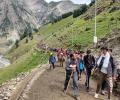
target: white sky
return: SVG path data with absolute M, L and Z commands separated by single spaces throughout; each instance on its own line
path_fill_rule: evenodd
M 90 0 L 70 0 L 77 4 L 84 4 L 84 3 L 88 4 L 92 1 Z M 47 2 L 56 1 L 62 1 L 60 0 L 46 0 Z

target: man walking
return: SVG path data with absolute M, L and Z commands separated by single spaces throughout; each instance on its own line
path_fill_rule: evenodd
M 54 70 L 55 66 L 56 59 L 53 53 L 50 53 L 49 61 L 50 67 L 51 70 L 52 66 Z
M 108 48 L 107 47 L 103 47 L 101 50 L 103 51 L 103 55 L 102 53 L 97 62 L 97 64 L 99 72 L 98 80 L 97 87 L 95 95 L 95 98 L 98 98 L 98 94 L 101 88 L 103 81 L 106 81 L 108 84 L 108 99 L 110 100 L 111 98 L 112 91 L 113 87 L 113 83 L 112 78 L 113 72 L 110 59 L 111 59 L 111 56 L 109 52 L 108 53 Z
M 93 55 L 91 55 L 91 50 L 87 50 L 87 55 L 85 55 L 84 59 L 84 63 L 86 71 L 86 80 L 85 84 L 87 91 L 88 93 L 89 91 L 89 83 L 91 75 L 91 72 L 93 68 L 95 65 L 95 59 Z
M 79 73 L 79 67 L 77 66 L 77 62 L 73 54 L 70 54 L 70 56 L 68 56 L 66 63 L 66 77 L 64 87 L 64 92 L 66 93 L 68 86 L 69 86 L 70 78 L 73 78 L 73 82 L 74 96 L 76 100 L 80 100 L 79 95 L 79 90 L 78 83 L 78 79 L 79 75 L 78 77 Z
M 117 72 L 117 68 L 116 67 L 114 58 L 112 54 L 112 49 L 109 49 L 108 51 L 110 55 L 110 62 L 112 69 L 112 78 L 114 82 L 116 80 Z M 101 93 L 103 96 L 105 93 L 105 91 L 104 91 L 107 86 L 107 83 L 105 79 L 102 84 Z

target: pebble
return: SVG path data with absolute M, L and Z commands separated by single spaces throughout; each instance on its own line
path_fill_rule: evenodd
M 0 86 L 0 100 L 8 100 L 12 94 L 13 91 L 17 89 L 16 88 L 17 84 L 21 82 L 25 77 L 26 76 L 30 73 L 28 72 L 24 73 L 19 74 L 16 78 L 15 78 L 5 82 Z

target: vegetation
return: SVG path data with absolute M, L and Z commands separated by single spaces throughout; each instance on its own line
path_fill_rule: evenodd
M 66 48 L 67 47 L 72 48 L 76 45 L 78 44 L 81 45 L 82 48 L 84 48 L 91 44 L 92 44 L 93 40 L 94 30 L 94 16 L 93 18 L 88 20 L 84 20 L 84 13 L 83 15 L 73 19 L 72 16 L 69 17 L 58 22 L 53 25 L 49 24 L 42 27 L 41 28 L 39 33 L 42 34 L 46 35 L 49 34 L 49 38 L 48 38 L 43 42 L 46 44 L 52 47 L 61 47 L 61 46 Z M 109 9 L 106 9 L 106 10 L 102 12 L 98 15 L 97 16 L 97 34 L 98 38 L 102 38 L 103 37 L 113 29 L 116 28 L 120 28 L 120 25 L 116 23 L 120 23 L 120 20 L 118 18 L 120 14 L 120 11 L 117 10 L 111 13 L 109 13 Z M 53 36 L 52 34 L 53 32 Z
M 15 61 L 13 64 L 6 68 L 2 69 L 0 69 L 0 84 L 6 81 L 7 80 L 8 80 L 15 77 L 20 73 L 22 72 L 29 71 L 37 66 L 37 65 L 42 64 L 47 62 L 48 54 L 36 51 L 37 50 L 31 50 L 30 52 L 24 55 Z
M 73 14 L 73 18 L 75 18 L 83 14 L 87 11 L 88 7 L 86 4 L 83 4 L 79 9 L 75 10 Z
M 12 65 L 6 68 L 2 69 L 0 69 L 0 83 L 1 83 L 5 81 L 14 77 L 20 73 L 23 72 L 30 70 L 33 68 L 35 68 L 38 64 L 43 63 L 45 62 L 43 61 L 47 61 L 48 55 L 48 54 L 36 51 L 33 49 L 35 48 L 37 43 L 45 44 L 51 47 L 58 47 L 78 49 L 82 48 L 83 49 L 88 46 L 92 44 L 93 42 L 94 28 L 94 24 L 95 20 L 93 15 L 91 18 L 92 19 L 84 20 L 86 14 L 89 16 L 91 13 L 93 9 L 94 5 L 92 6 L 91 6 L 87 12 L 85 11 L 88 9 L 83 9 L 85 6 L 82 8 L 84 13 L 86 13 L 80 16 L 77 16 L 77 18 L 73 18 L 73 16 L 70 16 L 61 20 L 60 17 L 58 22 L 53 24 L 51 23 L 48 24 L 43 26 L 38 30 L 35 31 L 38 33 L 34 33 L 31 35 L 35 37 L 31 40 L 24 38 L 20 41 L 19 40 L 19 45 L 17 49 L 15 46 L 6 54 L 6 57 L 10 59 L 12 63 Z M 97 33 L 98 39 L 102 38 L 103 37 L 113 29 L 118 28 L 120 28 L 120 22 L 119 18 L 120 12 L 119 10 L 116 10 L 110 13 L 109 12 L 110 8 L 119 4 L 115 3 L 110 6 L 105 0 L 104 3 L 106 5 L 101 5 L 99 2 L 100 9 L 103 6 L 104 6 L 105 9 L 100 13 L 97 16 Z M 28 32 L 24 32 L 24 35 L 28 34 L 26 33 Z M 43 40 L 41 43 L 40 40 Z
M 91 3 L 89 5 L 90 7 L 94 5 L 93 4 L 95 3 L 95 0 L 91 0 Z
M 17 49 L 19 45 L 19 40 L 16 40 L 15 45 Z

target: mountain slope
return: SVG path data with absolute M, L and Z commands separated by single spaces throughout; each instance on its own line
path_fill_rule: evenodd
M 10 58 L 13 62 L 11 66 L 9 67 L 8 68 L 6 72 L 6 69 L 0 70 L 0 72 L 3 72 L 0 75 L 1 77 L 5 76 L 3 80 L 1 79 L 0 81 L 3 82 L 7 80 L 12 78 L 14 76 L 16 76 L 16 72 L 15 71 L 17 71 L 17 74 L 23 71 L 23 66 L 24 68 L 24 69 L 29 70 L 29 68 L 33 68 L 34 57 L 33 59 L 29 61 L 29 66 L 27 65 L 26 67 L 26 60 L 27 62 L 29 57 L 30 58 L 32 57 L 31 54 L 35 55 L 34 54 L 34 50 L 36 46 L 37 48 L 36 44 L 43 44 L 47 45 L 52 48 L 59 48 L 57 47 L 70 48 L 77 49 L 75 45 L 79 45 L 78 44 L 82 46 L 82 49 L 89 47 L 93 47 L 91 44 L 93 43 L 94 27 L 94 16 L 90 19 L 85 20 L 84 17 L 88 12 L 87 12 L 81 16 L 80 16 L 77 18 L 72 19 L 74 18 L 71 16 L 60 21 L 54 24 L 50 24 L 45 25 L 40 28 L 38 33 L 35 33 L 33 34 L 34 36 L 33 40 L 29 40 L 28 43 L 25 43 L 26 40 L 24 38 L 23 40 L 19 42 L 19 47 L 17 48 L 14 47 L 11 51 L 7 53 L 6 57 Z M 120 27 L 120 10 L 115 10 L 111 12 L 110 12 L 113 7 L 116 7 L 120 5 L 117 3 L 110 4 L 106 2 L 105 2 L 107 5 L 103 11 L 97 15 L 97 35 L 99 40 L 106 36 L 107 33 L 111 33 L 114 29 L 119 29 Z M 118 39 L 118 44 L 116 45 L 112 44 L 117 48 L 118 47 L 120 47 L 119 44 Z M 94 4 L 92 7 L 90 7 L 88 11 L 92 11 L 92 8 L 94 8 Z M 10 73 L 11 76 L 10 78 L 7 72 L 12 72 L 11 71 L 11 70 L 14 72 Z M 99 0 L 101 3 L 106 0 Z M 115 36 L 113 35 L 117 32 L 113 32 L 112 36 Z M 35 62 L 39 63 L 39 60 L 35 61 Z M 115 51 L 118 52 L 119 50 L 119 49 Z M 44 57 L 44 53 L 42 56 Z M 13 70 L 15 67 L 15 70 L 13 71 Z M 35 38 L 36 36 L 37 38 L 37 39 Z M 43 38 L 41 39 L 41 36 Z M 46 57 L 45 57 L 46 59 L 48 58 Z M 99 9 L 99 4 L 98 7 Z M 111 41 L 110 44 L 112 43 Z M 40 53 L 42 54 L 41 51 Z M 27 55 L 30 54 L 29 56 Z M 100 6 L 102 6 L 101 4 Z M 22 67 L 21 65 L 22 63 Z M 20 68 L 20 72 L 19 70 Z M 103 5 L 104 7 L 104 4 Z M 119 32 L 118 33 L 119 35 Z
M 50 24 L 49 24 L 45 26 L 41 27 L 40 32 L 42 34 L 46 33 L 51 34 L 53 35 L 44 41 L 44 43 L 52 47 L 67 47 L 74 48 L 76 44 L 77 45 L 81 45 L 83 49 L 84 48 L 87 47 L 90 43 L 91 45 L 93 41 L 94 29 L 94 18 L 93 14 L 92 16 L 90 15 L 94 13 L 93 7 L 94 9 L 94 4 L 93 6 L 89 8 L 89 9 L 86 13 L 81 16 L 77 18 L 73 19 L 72 16 L 66 19 L 56 23 L 54 25 Z M 116 10 L 112 12 L 110 12 L 113 7 L 117 7 L 119 6 L 118 2 L 114 3 L 110 3 L 113 1 L 109 0 L 105 1 L 103 0 L 99 0 L 98 4 L 101 4 L 96 7 L 99 9 L 102 7 L 104 8 L 101 12 L 97 14 L 97 33 L 98 39 L 99 39 L 105 36 L 105 34 L 109 33 L 112 29 L 116 28 L 120 28 L 120 20 L 119 21 L 120 10 Z M 91 16 L 90 20 L 89 17 L 87 20 L 85 19 L 86 15 Z M 101 5 L 103 1 L 104 3 L 105 4 Z M 91 11 L 92 13 L 89 12 Z M 62 25 L 63 23 L 63 27 Z
M 22 0 L 21 1 L 15 0 L 1 0 L 0 3 L 0 14 L 1 12 L 0 17 L 0 33 L 1 35 L 7 33 L 11 33 L 7 35 L 10 35 L 13 40 L 19 39 L 19 34 L 24 33 L 24 30 L 27 28 L 31 29 L 36 27 L 36 23 L 33 15 L 32 14 L 32 13 L 22 1 Z

